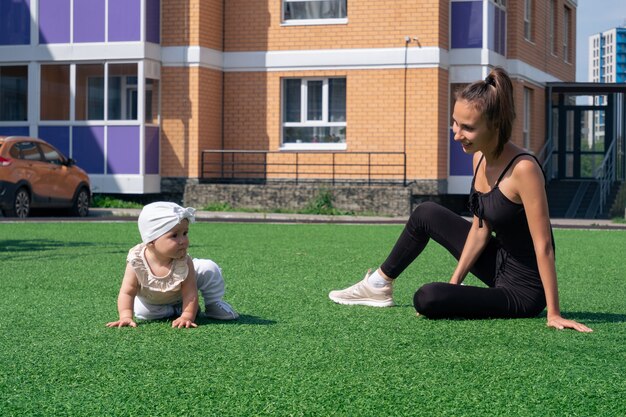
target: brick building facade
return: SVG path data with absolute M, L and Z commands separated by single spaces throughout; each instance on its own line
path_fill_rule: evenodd
M 439 194 L 467 194 L 471 175 L 470 160 L 451 141 L 450 116 L 455 89 L 485 76 L 492 66 L 504 66 L 513 77 L 518 118 L 511 139 L 537 153 L 545 142 L 544 84 L 551 81 L 574 81 L 576 0 L 357 0 L 23 0 L 0 0 L 0 99 L 0 133 L 39 136 L 57 145 L 90 173 L 95 192 L 140 194 L 160 192 L 203 177 L 202 150 L 244 150 L 269 151 L 267 163 L 289 164 L 297 151 L 300 164 L 319 162 L 330 155 L 344 167 L 365 164 L 361 157 L 378 158 L 376 164 L 396 164 L 400 154 L 406 179 Z M 328 178 L 330 168 L 326 165 L 313 174 L 302 173 L 303 179 Z M 398 181 L 398 170 L 382 166 L 380 178 Z M 362 171 L 348 175 L 351 180 L 364 180 Z M 23 112 L 2 111 L 12 105 L 21 106 Z M 269 179 L 289 176 L 273 173 Z

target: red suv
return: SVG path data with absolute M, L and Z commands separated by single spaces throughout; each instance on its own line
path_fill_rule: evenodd
M 75 216 L 84 217 L 88 215 L 91 196 L 90 182 L 87 173 L 77 166 L 74 160 L 66 157 L 53 146 L 43 140 L 29 137 L 5 136 L 0 136 L 0 209 L 5 216 L 24 218 L 28 217 L 32 208 L 69 208 L 71 214 Z

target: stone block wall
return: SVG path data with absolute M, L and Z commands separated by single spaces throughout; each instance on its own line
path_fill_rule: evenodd
M 332 193 L 334 207 L 340 210 L 358 213 L 372 213 L 383 215 L 405 216 L 410 214 L 412 196 L 418 194 L 438 194 L 443 185 L 436 181 L 424 181 L 407 186 L 393 184 L 387 185 L 337 184 L 333 185 L 320 183 L 298 184 L 293 182 L 257 184 L 199 184 L 189 183 L 185 186 L 184 199 L 184 205 L 200 209 L 207 205 L 217 203 L 226 203 L 235 208 L 244 208 L 270 210 L 278 208 L 296 210 L 305 208 L 323 192 L 328 191 Z

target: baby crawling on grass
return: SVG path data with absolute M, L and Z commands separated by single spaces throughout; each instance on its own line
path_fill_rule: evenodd
M 144 320 L 154 320 L 175 317 L 171 327 L 180 328 L 197 327 L 196 320 L 199 310 L 198 291 L 202 294 L 205 305 L 204 317 L 219 320 L 235 320 L 240 316 L 229 304 L 222 299 L 225 289 L 224 281 L 219 266 L 213 261 L 206 259 L 192 259 L 187 253 L 189 245 L 189 224 L 195 221 L 195 209 L 182 207 L 172 202 L 155 202 L 145 206 L 139 215 L 138 224 L 142 242 L 129 250 L 126 267 L 117 302 L 119 315 L 119 320 L 107 323 L 107 327 L 137 327 L 134 317 Z

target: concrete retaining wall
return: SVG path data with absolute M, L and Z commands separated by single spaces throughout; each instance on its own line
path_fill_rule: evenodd
M 333 195 L 333 207 L 340 210 L 358 213 L 374 213 L 384 215 L 404 216 L 411 213 L 411 195 L 437 195 L 444 184 L 436 180 L 428 180 L 406 186 L 393 184 L 387 185 L 351 185 L 276 183 L 254 184 L 212 184 L 186 183 L 184 190 L 184 205 L 199 208 L 216 203 L 226 203 L 235 208 L 264 209 L 269 210 L 278 208 L 296 210 L 305 208 L 323 192 L 328 191 Z

